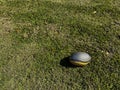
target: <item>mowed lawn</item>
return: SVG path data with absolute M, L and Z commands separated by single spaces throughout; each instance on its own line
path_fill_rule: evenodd
M 0 90 L 120 90 L 120 0 L 0 0 Z M 90 53 L 92 59 L 91 63 L 84 67 L 72 67 L 67 64 L 64 59 L 69 56 L 73 53 L 78 51 Z

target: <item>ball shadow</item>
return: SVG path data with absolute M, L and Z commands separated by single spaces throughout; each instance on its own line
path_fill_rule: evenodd
M 60 61 L 60 65 L 67 68 L 73 68 L 78 67 L 70 63 L 69 58 L 70 57 L 66 57 L 64 58 Z

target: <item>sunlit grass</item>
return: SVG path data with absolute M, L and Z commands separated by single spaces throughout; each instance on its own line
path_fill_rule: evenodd
M 103 1 L 86 0 L 34 0 L 36 1 L 30 0 L 23 1 L 19 0 L 5 1 L 0 1 L 0 62 L 0 88 L 3 90 L 40 90 L 38 89 L 45 90 L 95 90 L 101 90 L 103 89 L 108 90 L 112 89 L 113 90 L 120 90 L 119 70 L 120 66 L 120 60 L 119 62 L 120 54 L 120 13 L 119 0 L 101 0 Z M 92 56 L 92 60 L 90 64 L 84 67 L 77 67 L 75 68 L 62 66 L 60 63 L 63 58 L 68 57 L 71 53 L 80 51 L 87 52 Z

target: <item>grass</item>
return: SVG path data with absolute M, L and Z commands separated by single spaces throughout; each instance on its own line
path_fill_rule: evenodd
M 1 90 L 62 90 L 120 90 L 120 77 L 119 79 L 120 72 L 119 67 L 120 69 L 120 5 L 120 0 L 73 0 L 34 0 L 0 0 L 0 61 L 0 86 Z M 60 64 L 64 57 L 68 57 L 71 53 L 79 51 L 88 52 L 92 57 L 92 62 L 88 65 L 84 67 L 78 67 L 74 68 L 70 67 L 66 67 Z

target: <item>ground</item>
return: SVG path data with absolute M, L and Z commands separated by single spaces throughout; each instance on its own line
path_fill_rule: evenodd
M 120 88 L 120 42 L 120 0 L 0 0 L 0 86 L 1 90 L 119 90 Z M 80 52 L 78 51 L 86 52 L 90 54 L 92 58 L 91 63 L 84 67 L 72 67 L 65 62 L 66 58 L 70 56 L 74 52 Z

